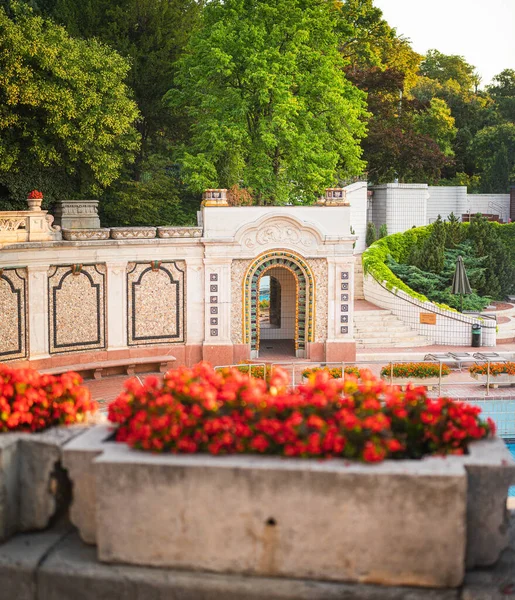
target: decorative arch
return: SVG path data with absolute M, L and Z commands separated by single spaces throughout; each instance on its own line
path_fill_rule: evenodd
M 296 283 L 295 346 L 296 354 L 302 357 L 306 348 L 306 342 L 314 342 L 315 324 L 315 279 L 309 266 L 302 257 L 290 251 L 282 250 L 275 250 L 262 253 L 250 264 L 243 281 L 243 342 L 251 345 L 251 353 L 257 353 L 259 349 L 259 283 L 261 278 L 271 269 L 279 267 L 289 270 L 294 276 Z

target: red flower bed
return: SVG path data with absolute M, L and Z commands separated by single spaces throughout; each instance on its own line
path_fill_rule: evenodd
M 76 373 L 71 372 L 57 376 L 40 374 L 32 369 L 14 369 L 0 363 L 0 432 L 17 431 L 33 432 L 42 430 L 55 425 L 70 425 L 84 421 L 88 413 L 93 413 L 97 407 L 96 401 L 92 401 L 88 388 L 81 386 L 82 378 Z
M 444 398 L 436 400 L 428 399 L 423 388 L 409 388 L 405 393 L 364 372 L 361 381 L 351 377 L 345 380 L 332 378 L 326 370 L 314 374 L 308 383 L 295 389 L 288 388 L 288 378 L 282 369 L 275 369 L 268 380 L 251 378 L 237 369 L 213 370 L 207 363 L 200 363 L 191 369 L 183 367 L 167 372 L 162 383 L 157 377 L 148 377 L 142 385 L 136 378 L 126 382 L 124 391 L 109 407 L 109 420 L 117 426 L 115 440 L 128 443 L 133 448 L 158 452 L 189 453 L 208 452 L 213 454 L 250 453 L 304 457 L 342 457 L 374 462 L 389 458 L 419 458 L 428 454 L 465 454 L 469 442 L 493 435 L 495 427 L 491 420 L 484 422 L 479 419 L 480 409 Z

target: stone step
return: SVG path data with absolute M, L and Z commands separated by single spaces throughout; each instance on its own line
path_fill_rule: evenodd
M 373 331 L 360 329 L 355 327 L 355 337 L 359 338 L 368 339 L 372 339 L 384 337 L 392 337 L 396 338 L 407 337 L 413 337 L 413 335 L 418 335 L 412 329 L 406 326 L 402 326 L 398 328 L 382 328 L 381 330 L 377 330 Z
M 357 318 L 364 320 L 365 319 L 382 318 L 386 316 L 392 316 L 396 318 L 390 310 L 376 309 L 370 310 L 355 311 L 354 316 L 355 320 Z
M 375 342 L 356 340 L 356 347 L 361 349 L 364 348 L 401 348 L 414 347 L 412 348 L 427 346 L 431 345 L 431 342 L 425 339 L 418 337 L 420 338 L 412 338 L 405 340 L 400 341 L 396 340 L 395 341 L 387 339 Z

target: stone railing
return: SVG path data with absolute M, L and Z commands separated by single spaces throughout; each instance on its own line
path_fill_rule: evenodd
M 0 211 L 0 247 L 7 244 L 31 241 L 57 241 L 61 239 L 61 232 L 59 227 L 53 226 L 54 217 L 46 211 L 36 210 L 38 211 Z

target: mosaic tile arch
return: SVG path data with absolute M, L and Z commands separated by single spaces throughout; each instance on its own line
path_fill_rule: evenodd
M 309 266 L 303 258 L 289 251 L 280 250 L 263 253 L 250 264 L 243 281 L 243 337 L 244 343 L 251 343 L 251 351 L 259 351 L 259 282 L 268 270 L 279 267 L 284 268 L 291 272 L 296 279 L 295 350 L 304 351 L 306 347 L 306 342 L 313 342 L 315 334 L 315 279 Z
M 27 331 L 27 270 L 22 268 L 0 269 L 0 360 L 5 361 L 26 358 L 28 352 Z
M 139 263 L 129 263 L 127 269 L 127 337 L 129 346 L 181 343 L 185 342 L 185 275 L 186 267 L 184 261 L 154 261 Z
M 105 293 L 106 269 L 105 264 L 52 265 L 48 272 L 49 340 L 49 350 L 51 354 L 97 349 L 104 349 L 106 345 L 106 311 L 105 306 L 106 300 Z

